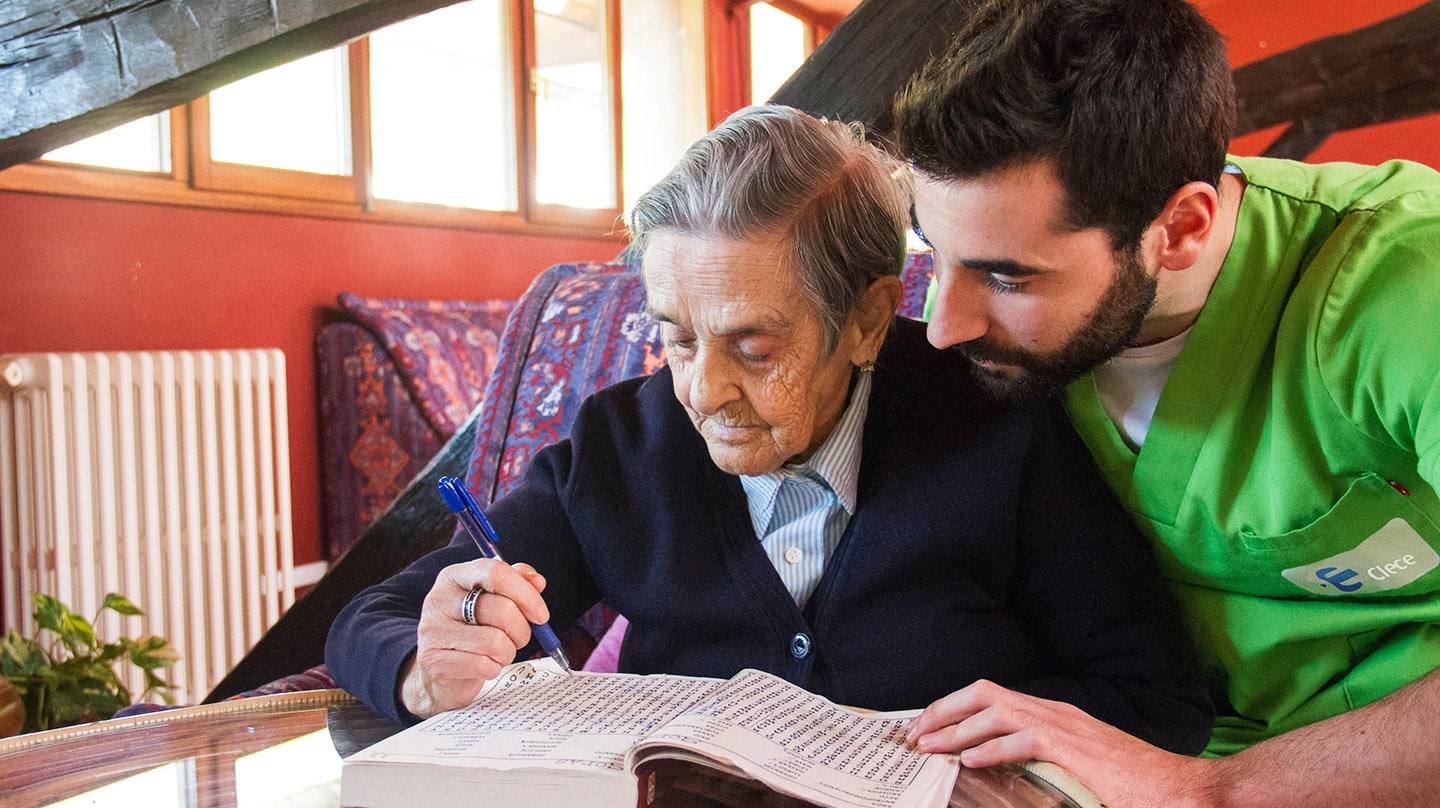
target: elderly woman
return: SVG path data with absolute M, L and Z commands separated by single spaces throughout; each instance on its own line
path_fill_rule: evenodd
M 582 405 L 569 438 L 537 454 L 520 486 L 487 510 L 511 565 L 481 558 L 465 536 L 359 596 L 335 621 L 326 660 L 339 683 L 382 712 L 407 720 L 466 704 L 501 666 L 533 650 L 528 622 L 569 621 L 603 598 L 631 621 L 619 658 L 620 670 L 728 677 L 746 666 L 766 670 L 841 703 L 877 709 L 917 708 L 982 677 L 1040 696 L 1064 700 L 1168 748 L 1198 752 L 1208 736 L 1210 712 L 1204 689 L 1147 551 L 1098 478 L 1063 412 L 1054 403 L 1019 409 L 985 399 L 960 355 L 929 348 L 922 324 L 895 318 L 909 201 L 906 173 L 851 128 L 778 106 L 743 109 L 695 144 L 671 173 L 639 200 L 628 222 L 643 263 L 650 312 L 662 325 L 669 367 L 599 392 Z M 461 602 L 473 587 L 482 588 L 472 625 L 462 621 Z

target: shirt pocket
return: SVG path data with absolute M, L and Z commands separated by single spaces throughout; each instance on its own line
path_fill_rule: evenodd
M 1300 596 L 1307 594 L 1324 599 L 1338 598 L 1358 599 L 1402 597 L 1433 591 L 1440 582 L 1440 557 L 1434 548 L 1440 546 L 1440 529 L 1430 517 L 1380 475 L 1370 473 L 1357 478 L 1327 512 L 1307 525 L 1278 535 L 1261 535 L 1242 529 L 1239 538 L 1246 557 L 1265 582 L 1263 588 L 1278 596 Z

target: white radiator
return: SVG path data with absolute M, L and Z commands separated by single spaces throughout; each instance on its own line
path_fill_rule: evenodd
M 146 616 L 119 618 L 108 611 L 97 627 L 103 639 L 156 633 L 169 639 L 182 657 L 170 674 L 180 703 L 198 703 L 294 601 L 288 436 L 284 355 L 276 349 L 121 353 L 15 354 L 0 356 L 0 556 L 5 624 L 32 636 L 31 591 L 54 595 L 90 620 L 109 591 L 122 592 L 144 610 Z M 137 671 L 127 664 L 120 671 L 135 697 L 144 689 Z

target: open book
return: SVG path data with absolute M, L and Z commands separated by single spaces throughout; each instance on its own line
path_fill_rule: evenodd
M 869 713 L 843 708 L 767 673 L 747 669 L 728 680 L 662 675 L 563 673 L 549 659 L 510 665 L 469 706 L 433 717 L 346 758 L 342 771 L 341 804 L 358 808 L 382 808 L 447 803 L 462 795 L 468 804 L 616 808 L 695 804 L 693 789 L 723 786 L 730 798 L 707 798 L 705 804 L 740 805 L 755 803 L 744 793 L 775 795 L 766 804 L 812 804 L 837 808 L 879 808 L 897 805 L 938 808 L 950 805 L 959 765 L 955 756 L 921 754 L 904 744 L 904 725 L 915 712 Z M 975 802 L 970 804 L 1071 806 L 1057 791 L 1054 798 L 1041 802 Z

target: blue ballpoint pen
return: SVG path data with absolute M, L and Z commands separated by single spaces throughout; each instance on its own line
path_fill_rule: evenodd
M 499 561 L 504 561 L 498 550 L 498 537 L 477 503 L 459 479 L 450 477 L 441 477 L 438 482 L 440 492 L 448 507 L 455 513 L 483 556 Z M 532 632 L 545 652 L 568 674 L 573 671 L 555 633 L 547 623 L 531 624 Z

